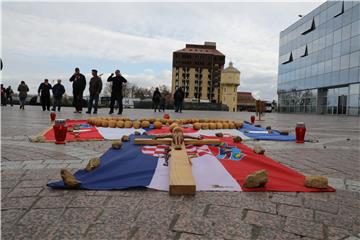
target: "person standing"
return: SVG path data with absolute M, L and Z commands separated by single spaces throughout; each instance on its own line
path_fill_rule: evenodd
M 153 94 L 153 97 L 152 98 L 154 111 L 155 113 L 158 108 L 159 112 L 161 112 L 160 107 L 159 108 L 161 98 L 161 94 L 159 90 L 159 88 L 156 88 Z
M 166 105 L 165 93 L 163 93 L 160 100 L 160 111 L 161 109 L 164 113 L 165 111 L 165 103 Z
M 98 106 L 99 96 L 102 89 L 102 82 L 101 78 L 97 75 L 97 70 L 93 69 L 92 72 L 92 77 L 89 84 L 90 85 L 89 88 L 90 97 L 89 101 L 87 114 L 90 114 L 93 107 L 94 107 L 94 111 L 93 114 L 97 114 L 97 110 Z M 93 103 L 94 101 L 94 105 Z
M 50 91 L 52 88 L 51 84 L 49 84 L 48 79 L 45 79 L 43 83 L 41 83 L 38 89 L 38 94 L 40 97 L 40 99 L 42 106 L 43 111 L 48 110 L 46 111 L 50 111 Z
M 75 72 L 71 77 L 69 80 L 73 83 L 73 105 L 75 108 L 75 109 L 74 113 L 81 113 L 82 111 L 83 97 L 83 93 L 85 89 L 86 85 L 86 79 L 84 75 L 80 73 L 80 72 L 79 68 L 75 68 Z
M 181 114 L 182 110 L 182 107 L 184 99 L 184 92 L 183 92 L 181 87 L 180 87 L 175 91 L 174 96 L 175 112 L 180 112 Z
M 3 85 L 2 83 L 1 85 L 1 104 L 2 106 L 6 106 L 6 90 L 4 86 Z
M 123 83 L 127 83 L 127 80 L 121 75 L 120 70 L 116 70 L 115 72 L 115 77 L 112 76 L 114 75 L 112 72 L 111 74 L 108 78 L 107 80 L 108 82 L 112 82 L 111 101 L 110 102 L 110 110 L 109 114 L 111 114 L 114 112 L 114 108 L 115 102 L 116 100 L 118 103 L 118 114 L 121 115 L 123 111 L 123 102 L 122 104 L 123 96 Z
M 12 106 L 13 106 L 13 102 L 12 97 L 14 93 L 11 87 L 12 86 L 8 86 L 8 88 L 6 90 L 6 101 Z
M 27 93 L 29 90 L 28 86 L 26 85 L 24 81 L 21 81 L 20 86 L 19 84 L 18 89 L 19 95 L 18 93 L 20 105 L 20 109 L 24 110 L 25 103 L 26 101 Z
M 53 106 L 52 111 L 56 111 L 56 106 L 59 112 L 60 112 L 62 100 L 62 97 L 65 92 L 65 88 L 64 87 L 61 83 L 61 81 L 59 78 L 57 81 L 57 84 L 54 85 L 52 89 L 53 95 Z

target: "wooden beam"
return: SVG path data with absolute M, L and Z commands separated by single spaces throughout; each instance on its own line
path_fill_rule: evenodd
M 186 150 L 185 145 L 186 144 L 182 143 L 182 149 L 178 150 L 174 149 L 174 145 L 171 146 L 171 155 L 169 161 L 170 172 L 169 177 L 170 177 L 169 190 L 169 195 L 195 195 L 196 191 L 196 187 L 194 177 L 193 178 L 191 163 L 188 156 Z
M 143 138 L 135 138 L 134 140 L 134 144 L 149 145 L 154 145 L 165 144 L 170 145 L 172 141 L 172 139 L 170 138 L 157 139 Z
M 172 141 L 172 139 L 170 138 L 157 139 L 141 138 L 135 138 L 134 140 L 134 144 L 149 145 L 154 145 L 165 144 L 170 145 Z M 216 144 L 216 145 L 221 144 L 221 141 L 217 139 L 203 139 L 199 140 L 195 139 L 186 139 L 184 140 L 185 144 L 197 145 L 201 145 Z
M 185 144 L 198 145 L 208 145 L 213 144 L 218 145 L 222 143 L 223 142 L 217 139 L 203 139 L 199 140 L 195 139 L 184 139 Z

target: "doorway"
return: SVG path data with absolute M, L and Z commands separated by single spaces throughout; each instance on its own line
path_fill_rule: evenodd
M 339 96 L 338 97 L 338 114 L 346 114 L 347 106 L 347 96 L 345 95 L 341 95 Z

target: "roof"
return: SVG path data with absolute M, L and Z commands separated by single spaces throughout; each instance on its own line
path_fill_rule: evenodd
M 182 49 L 175 51 L 177 53 L 190 53 L 201 54 L 205 54 L 221 56 L 226 56 L 215 48 L 217 47 L 213 45 L 202 45 L 190 44 L 186 44 L 186 47 Z
M 222 72 L 225 73 L 240 73 L 240 72 L 237 68 L 233 67 L 233 63 L 231 62 L 230 62 L 228 67 L 223 70 Z
M 251 92 L 237 92 L 237 98 L 238 102 L 241 101 L 245 102 L 248 101 L 255 101 L 257 100 L 253 97 Z

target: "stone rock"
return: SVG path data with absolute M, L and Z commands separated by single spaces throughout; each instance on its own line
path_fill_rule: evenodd
M 327 188 L 328 186 L 328 181 L 327 177 L 321 176 L 306 176 L 304 185 L 307 187 L 318 188 Z
M 33 137 L 29 139 L 31 141 L 29 142 L 38 143 L 44 143 L 45 142 L 45 138 L 42 136 L 37 136 Z
M 93 158 L 91 158 L 88 163 L 85 169 L 88 173 L 89 172 L 100 166 L 100 159 L 97 157 Z
M 261 145 L 256 145 L 253 149 L 254 152 L 258 154 L 264 154 L 265 153 L 265 149 L 260 146 Z
M 219 132 L 214 135 L 217 137 L 223 137 L 223 133 L 221 132 Z
M 289 131 L 279 131 L 280 135 L 289 135 Z
M 122 142 L 120 141 L 116 141 L 112 142 L 112 148 L 115 149 L 121 149 L 122 145 Z
M 233 140 L 234 143 L 238 143 L 242 142 L 243 139 L 239 136 L 235 136 L 234 135 Z
M 71 172 L 65 169 L 61 169 L 60 174 L 61 172 L 61 177 L 65 185 L 72 188 L 75 188 L 80 186 L 81 182 L 77 180 Z
M 129 136 L 125 135 L 121 138 L 122 143 L 123 142 L 128 142 L 130 140 Z
M 242 121 L 239 121 L 235 122 L 235 126 L 238 130 L 239 129 L 243 127 L 243 122 Z
M 262 187 L 267 183 L 268 179 L 268 175 L 266 170 L 259 170 L 247 176 L 246 176 L 245 180 L 244 187 L 249 188 L 253 188 Z

